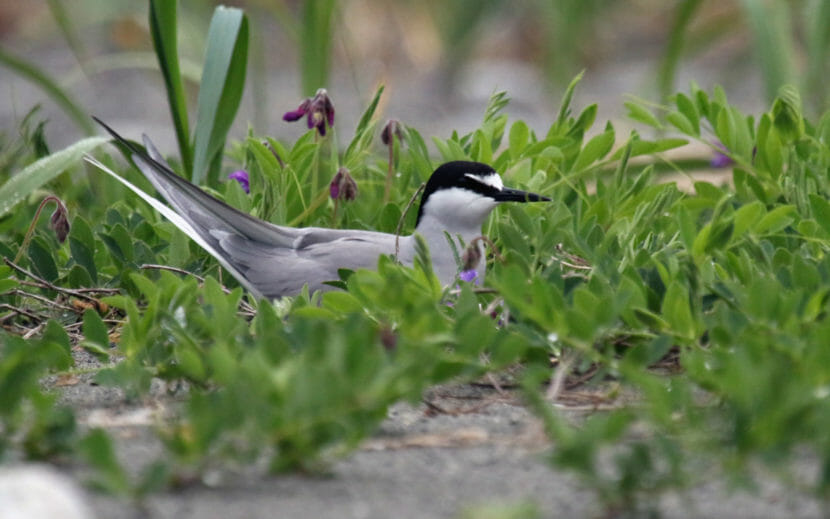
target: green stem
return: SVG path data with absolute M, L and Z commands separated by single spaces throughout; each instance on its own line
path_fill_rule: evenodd
M 54 195 L 49 195 L 43 199 L 38 207 L 34 217 L 30 224 L 19 249 L 14 259 L 15 264 L 19 263 L 24 250 L 26 250 L 31 239 L 37 222 L 42 211 L 46 204 L 53 201 L 59 206 L 63 205 L 62 201 Z
M 383 202 L 384 207 L 389 201 L 391 188 L 392 179 L 394 168 L 394 137 L 390 136 L 388 147 L 388 169 L 386 178 Z

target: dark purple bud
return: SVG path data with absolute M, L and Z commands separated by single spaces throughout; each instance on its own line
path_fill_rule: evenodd
M 383 144 L 388 146 L 391 144 L 394 137 L 398 138 L 399 142 L 403 142 L 404 138 L 400 122 L 395 119 L 391 119 L 386 122 L 383 128 L 380 135 Z
M 333 126 L 334 122 L 335 110 L 332 102 L 324 90 L 324 97 L 325 101 L 324 110 L 326 117 L 327 122 L 329 126 Z
M 473 240 L 465 249 L 461 257 L 461 271 L 466 272 L 475 271 L 481 261 L 482 252 L 476 242 L 478 240 Z
M 341 167 L 332 180 L 330 184 L 330 195 L 332 199 L 338 199 L 347 201 L 351 201 L 355 199 L 358 193 L 358 189 L 355 180 L 351 176 L 347 168 Z
M 68 221 L 68 212 L 63 203 L 59 200 L 56 199 L 57 207 L 50 217 L 50 228 L 55 231 L 57 238 L 60 243 L 63 243 L 66 239 L 70 230 L 70 225 Z
M 381 343 L 387 351 L 395 350 L 397 343 L 397 335 L 391 327 L 387 325 L 382 325 L 379 331 Z
M 243 170 L 238 170 L 228 175 L 228 179 L 237 181 L 245 192 L 246 194 L 250 194 L 249 181 L 249 176 L 247 172 Z
M 330 197 L 335 200 L 339 198 L 340 191 L 341 187 L 342 177 L 343 175 L 340 169 L 333 178 L 330 184 Z

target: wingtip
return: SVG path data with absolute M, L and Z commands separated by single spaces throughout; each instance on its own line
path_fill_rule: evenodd
M 130 149 L 134 151 L 134 146 L 125 138 L 118 133 L 111 127 L 102 120 L 96 116 L 92 115 L 92 119 L 101 126 L 118 142 L 126 145 Z

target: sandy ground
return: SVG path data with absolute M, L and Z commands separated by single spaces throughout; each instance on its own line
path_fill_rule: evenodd
M 516 391 L 507 386 L 498 390 L 485 379 L 477 384 L 450 384 L 431 388 L 418 406 L 400 403 L 392 407 L 378 431 L 355 452 L 333 464 L 324 474 L 267 475 L 262 466 L 225 466 L 180 489 L 153 494 L 140 504 L 84 490 L 83 498 L 98 518 L 155 518 L 186 519 L 292 517 L 383 518 L 453 518 L 480 507 L 532 505 L 546 518 L 604 517 L 604 511 L 594 492 L 570 473 L 554 469 L 544 457 L 552 448 L 535 416 L 526 409 Z M 51 377 L 45 382 L 61 394 L 61 402 L 73 406 L 82 427 L 104 427 L 115 441 L 120 462 L 133 475 L 164 453 L 153 429 L 164 424 L 182 399 L 156 379 L 149 394 L 139 402 L 128 403 L 119 389 L 94 385 L 90 373 L 65 378 Z M 819 504 L 807 495 L 783 486 L 773 476 L 758 472 L 758 493 L 738 492 L 716 471 L 685 493 L 658 496 L 650 505 L 666 518 L 738 518 L 821 517 Z M 559 409 L 575 422 L 588 415 L 602 390 L 581 386 L 560 396 Z M 85 352 L 75 351 L 78 366 L 92 367 L 97 362 Z M 816 469 L 807 457 L 798 462 L 795 470 L 810 475 Z M 74 480 L 83 481 L 83 472 L 65 471 Z

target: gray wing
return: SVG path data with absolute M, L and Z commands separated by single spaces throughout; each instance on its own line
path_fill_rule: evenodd
M 339 280 L 338 269 L 375 268 L 380 255 L 395 253 L 394 236 L 366 231 L 339 231 L 324 229 L 308 228 L 302 239 L 307 241 L 298 248 L 276 248 L 257 242 L 246 241 L 238 235 L 226 235 L 221 238 L 221 245 L 250 282 L 269 299 L 298 293 L 306 283 L 310 290 L 330 290 L 334 288 L 324 282 Z

